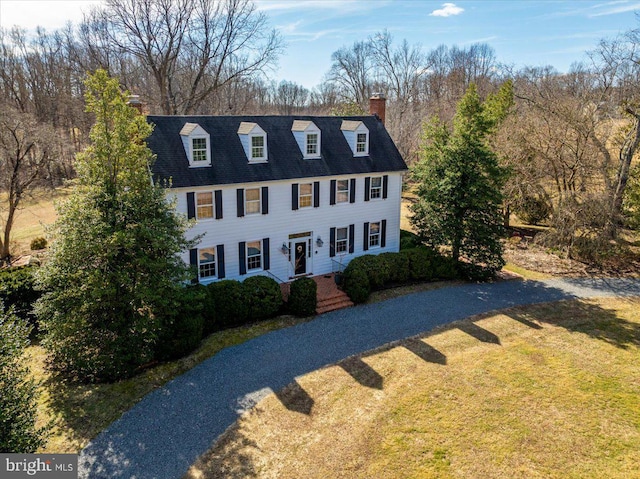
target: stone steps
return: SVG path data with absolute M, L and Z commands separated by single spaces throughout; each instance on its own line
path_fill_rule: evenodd
M 322 299 L 318 301 L 316 309 L 316 313 L 321 314 L 332 311 L 344 308 L 353 306 L 354 304 L 344 292 L 339 292 L 342 293 L 331 297 Z

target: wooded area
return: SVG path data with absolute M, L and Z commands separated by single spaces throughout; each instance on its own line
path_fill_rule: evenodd
M 384 31 L 335 51 L 323 83 L 310 90 L 292 81 L 275 82 L 269 79 L 286 48 L 280 34 L 268 26 L 268 18 L 249 0 L 114 0 L 86 15 L 82 23 L 51 32 L 39 30 L 34 37 L 19 29 L 0 30 L 0 165 L 1 219 L 0 258 L 9 257 L 11 224 L 22 199 L 35 187 L 55 187 L 74 177 L 74 155 L 87 145 L 92 118 L 84 109 L 85 74 L 102 68 L 119 80 L 122 87 L 140 96 L 147 114 L 309 114 L 320 115 L 364 113 L 370 95 L 381 91 L 387 98 L 386 125 L 407 163 L 412 164 L 418 159 L 424 124 L 433 117 L 450 126 L 457 104 L 472 83 L 483 100 L 507 80 L 513 81 L 515 105 L 491 141 L 501 163 L 511 171 L 504 187 L 505 208 L 534 223 L 549 220 L 556 227 L 546 240 L 563 248 L 571 248 L 578 239 L 603 244 L 615 236 L 620 226 L 640 224 L 638 173 L 632 163 L 640 142 L 640 28 L 601 41 L 584 62 L 575 64 L 567 74 L 543 65 L 515 70 L 501 63 L 489 44 L 477 44 L 465 47 L 441 45 L 431 51 L 394 37 Z

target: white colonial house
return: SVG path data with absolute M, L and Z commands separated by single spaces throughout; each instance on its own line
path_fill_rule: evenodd
M 184 261 L 196 266 L 199 282 L 206 283 L 224 278 L 241 280 L 253 275 L 268 275 L 283 283 L 301 276 L 322 275 L 342 269 L 356 256 L 399 251 L 402 177 L 407 167 L 384 126 L 383 115 L 354 117 L 268 116 L 148 116 L 155 128 L 147 143 L 157 157 L 152 169 L 154 180 L 167 182 L 169 195 L 175 196 L 178 210 L 196 221 L 187 234 L 189 238 L 203 235 L 197 247 L 183 254 Z

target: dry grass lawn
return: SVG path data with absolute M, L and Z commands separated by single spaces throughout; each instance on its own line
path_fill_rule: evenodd
M 299 377 L 296 382 L 277 394 L 267 397 L 236 423 L 191 469 L 186 478 L 445 478 L 640 478 L 640 300 L 604 299 L 596 301 L 571 301 L 513 309 L 460 322 L 421 337 Z
M 36 191 L 33 196 L 24 200 L 21 205 L 16 215 L 12 229 L 11 242 L 13 256 L 29 253 L 30 247 L 30 243 L 33 238 L 45 236 L 45 227 L 52 224 L 56 219 L 55 203 L 65 199 L 70 193 L 70 188 L 59 188 L 52 190 Z M 6 212 L 2 211 L 3 215 L 0 220 L 0 224 L 4 225 L 5 216 Z

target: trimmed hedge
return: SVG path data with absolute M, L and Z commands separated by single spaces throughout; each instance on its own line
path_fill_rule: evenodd
M 459 277 L 458 267 L 450 258 L 445 258 L 434 250 L 421 246 L 421 247 L 404 250 L 397 253 L 384 253 L 380 255 L 365 255 L 353 259 L 345 269 L 343 289 L 355 304 L 366 301 L 371 291 L 383 288 L 391 283 L 400 284 L 410 281 L 428 281 L 453 279 Z
M 351 262 L 344 271 L 342 287 L 353 302 L 357 304 L 366 301 L 371 293 L 371 289 L 369 279 L 366 270 L 360 267 L 351 267 Z
M 410 231 L 400 229 L 400 250 L 410 249 L 418 247 L 422 245 L 422 241 L 420 240 L 419 236 L 414 233 Z
M 176 293 L 175 298 L 171 302 L 162 320 L 162 326 L 156 347 L 156 357 L 160 360 L 167 360 L 176 359 L 187 355 L 197 348 L 202 340 L 204 319 L 202 314 L 203 304 L 206 294 L 204 287 L 197 285 L 180 288 Z
M 222 280 L 222 281 L 211 283 L 204 287 L 206 291 L 203 314 L 204 320 L 204 335 L 208 335 L 214 332 L 230 327 L 238 326 L 247 323 L 249 319 L 249 304 L 243 284 L 235 280 Z
M 248 278 L 242 283 L 245 290 L 246 299 L 249 304 L 249 318 L 252 320 L 260 320 L 269 318 L 274 316 L 279 312 L 283 305 L 282 293 L 279 284 L 273 279 L 266 276 L 253 276 Z
M 317 303 L 317 285 L 315 281 L 310 278 L 304 277 L 291 282 L 288 302 L 288 306 L 291 313 L 298 316 L 310 316 L 315 314 Z

